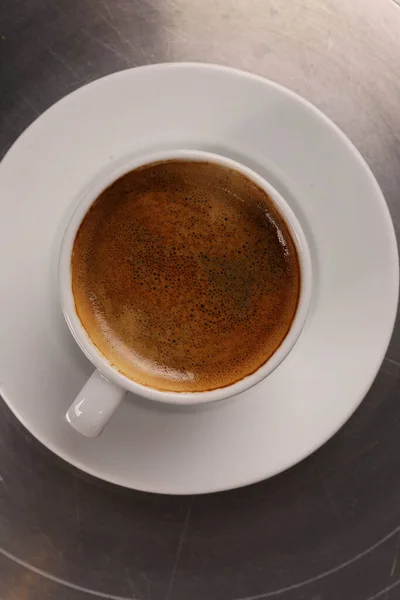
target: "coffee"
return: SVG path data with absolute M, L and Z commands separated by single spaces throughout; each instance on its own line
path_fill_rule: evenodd
M 285 338 L 295 315 L 300 291 L 300 268 L 295 246 L 285 221 L 267 194 L 245 176 L 226 167 L 199 161 L 171 160 L 143 166 L 122 176 L 99 196 L 85 216 L 75 238 L 72 256 L 72 286 L 77 314 L 93 343 L 115 368 L 134 381 L 157 389 L 178 392 L 206 391 L 227 386 L 254 372 L 269 359 Z

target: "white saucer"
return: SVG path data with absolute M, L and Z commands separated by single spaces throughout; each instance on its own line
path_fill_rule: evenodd
M 39 118 L 16 142 L 0 165 L 0 389 L 10 408 L 30 432 L 55 453 L 82 470 L 110 482 L 147 491 L 184 494 L 208 492 L 245 485 L 276 474 L 307 456 L 334 434 L 358 406 L 373 381 L 385 353 L 395 319 L 398 291 L 398 259 L 393 227 L 385 201 L 367 165 L 344 135 L 322 114 L 298 96 L 262 78 L 228 68 L 198 64 L 164 64 L 124 71 L 98 80 L 63 99 Z M 68 333 L 59 307 L 56 278 L 58 253 L 62 230 L 79 193 L 106 166 L 130 153 L 138 155 L 160 149 L 185 147 L 214 151 L 238 160 L 259 172 L 281 192 L 298 216 L 309 239 L 314 269 L 314 298 L 310 318 L 294 351 L 278 370 L 256 388 L 230 400 L 199 408 L 164 407 L 128 396 L 100 438 L 91 441 L 76 434 L 64 420 L 65 411 L 93 369 Z

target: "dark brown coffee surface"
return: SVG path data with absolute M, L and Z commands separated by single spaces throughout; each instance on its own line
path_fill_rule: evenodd
M 72 258 L 72 284 L 77 312 L 85 329 L 101 353 L 121 372 L 136 382 L 162 390 L 183 391 L 204 391 L 226 386 L 257 370 L 274 352 L 286 336 L 296 311 L 300 286 L 300 272 L 296 250 L 287 226 L 267 195 L 244 176 L 227 168 L 206 163 L 175 160 L 146 166 L 124 175 L 102 193 L 86 214 L 75 239 Z

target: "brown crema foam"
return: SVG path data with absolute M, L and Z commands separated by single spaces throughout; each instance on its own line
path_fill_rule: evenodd
M 254 372 L 271 357 L 286 336 L 296 312 L 300 288 L 300 271 L 297 253 L 286 223 L 266 193 L 240 173 L 212 163 L 172 160 L 144 166 L 122 176 L 102 193 L 86 214 L 75 238 L 72 256 L 72 285 L 76 309 L 83 326 L 97 348 L 121 373 L 141 384 L 162 390 L 182 392 L 206 391 L 227 386 Z

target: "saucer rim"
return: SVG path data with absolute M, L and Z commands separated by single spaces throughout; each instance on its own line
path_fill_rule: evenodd
M 335 423 L 328 436 L 323 435 L 306 451 L 284 466 L 279 466 L 276 471 L 257 478 L 251 476 L 234 485 L 213 486 L 200 492 L 191 490 L 183 491 L 162 491 L 163 494 L 183 495 L 202 494 L 239 488 L 248 485 L 264 480 L 288 469 L 308 457 L 330 439 L 339 430 L 355 411 L 361 403 L 374 381 L 383 361 L 392 336 L 396 319 L 399 296 L 399 262 L 398 249 L 394 226 L 391 218 L 389 209 L 382 192 L 369 166 L 356 147 L 336 124 L 319 109 L 306 99 L 289 89 L 260 75 L 231 67 L 209 63 L 199 62 L 183 62 L 181 63 L 161 63 L 131 68 L 107 75 L 88 83 L 62 98 L 41 114 L 15 141 L 4 156 L 1 163 L 13 152 L 18 142 L 33 131 L 39 122 L 48 112 L 69 101 L 71 96 L 80 93 L 86 88 L 106 84 L 115 79 L 129 76 L 131 71 L 145 70 L 149 71 L 161 69 L 185 69 L 189 68 L 202 69 L 211 69 L 215 71 L 228 72 L 240 78 L 249 78 L 260 82 L 276 89 L 300 103 L 310 112 L 325 123 L 345 144 L 368 177 L 369 184 L 374 190 L 375 199 L 379 202 L 379 208 L 385 224 L 385 229 L 391 253 L 390 261 L 393 273 L 392 285 L 393 303 L 393 308 L 390 315 L 386 315 L 386 319 L 390 322 L 390 329 L 385 345 L 380 353 L 375 368 L 371 370 L 363 391 L 358 398 L 353 401 L 340 421 Z M 102 481 L 106 481 L 121 486 L 147 492 L 160 493 L 159 489 L 139 486 L 134 481 L 121 483 L 121 479 L 109 477 L 103 477 L 94 469 L 74 459 L 69 459 L 66 452 L 32 431 L 29 425 L 14 406 L 4 387 L 0 383 L 0 392 L 9 408 L 27 430 L 41 443 L 69 464 L 89 474 Z

